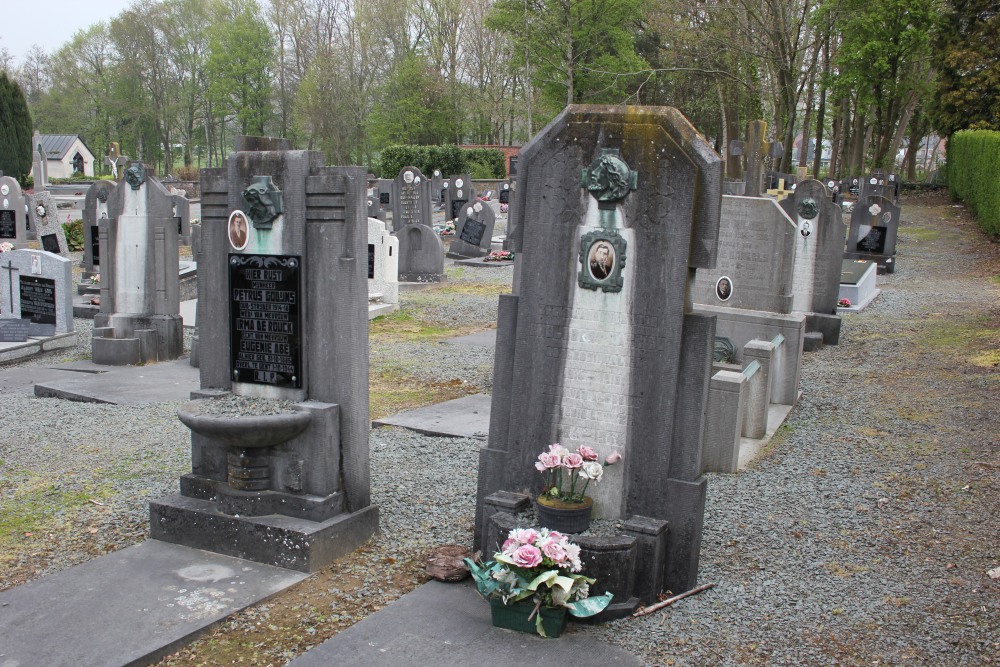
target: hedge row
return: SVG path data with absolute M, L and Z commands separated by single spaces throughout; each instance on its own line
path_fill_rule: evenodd
M 401 169 L 407 166 L 415 166 L 426 176 L 431 176 L 436 168 L 446 177 L 457 174 L 470 173 L 472 178 L 505 178 L 505 154 L 497 149 L 488 148 L 462 149 L 455 145 L 439 146 L 405 145 L 395 145 L 384 148 L 378 162 L 378 171 L 381 178 L 395 178 Z
M 949 139 L 947 153 L 947 180 L 950 194 L 966 203 L 977 217 L 978 223 L 983 230 L 994 236 L 1000 236 L 1000 131 L 968 130 L 954 133 Z

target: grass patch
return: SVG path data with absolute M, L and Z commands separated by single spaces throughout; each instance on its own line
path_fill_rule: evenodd
M 0 501 L 0 547 L 7 548 L 23 540 L 25 533 L 41 532 L 55 521 L 59 512 L 80 508 L 96 495 L 88 491 L 65 491 L 41 478 L 26 482 L 13 496 Z
M 1000 364 L 1000 331 L 995 320 L 989 317 L 950 318 L 934 321 L 927 325 L 920 336 L 919 345 L 932 350 L 940 350 L 945 347 L 950 356 L 958 358 L 972 365 L 987 368 L 993 368 Z
M 509 284 L 505 282 L 478 282 L 474 283 L 443 283 L 436 291 L 437 293 L 448 294 L 460 294 L 484 296 L 496 296 L 509 293 L 511 289 Z
M 912 238 L 921 241 L 931 241 L 938 240 L 941 235 L 941 230 L 923 227 L 913 227 L 905 226 L 901 230 L 908 238 Z
M 457 335 L 462 335 L 462 330 L 421 321 L 416 318 L 408 311 L 401 310 L 370 321 L 369 332 L 370 337 L 388 340 L 421 341 L 451 337 Z
M 456 380 L 444 383 L 432 383 L 422 382 L 414 378 L 390 372 L 372 373 L 370 379 L 370 418 L 375 419 L 391 415 L 401 411 L 438 403 L 464 396 L 477 391 L 474 386 Z

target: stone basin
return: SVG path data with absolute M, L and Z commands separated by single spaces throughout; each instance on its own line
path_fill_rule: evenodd
M 177 410 L 178 417 L 188 428 L 202 436 L 233 446 L 243 448 L 265 448 L 286 442 L 306 429 L 313 417 L 310 412 L 303 410 L 270 415 L 258 415 L 236 416 L 212 414 L 201 411 L 203 401 L 191 401 Z

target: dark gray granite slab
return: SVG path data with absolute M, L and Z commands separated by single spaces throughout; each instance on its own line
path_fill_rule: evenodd
M 41 579 L 0 593 L 0 665 L 35 665 L 48 667 L 90 665 L 106 667 L 150 663 L 176 650 L 233 613 L 265 599 L 302 580 L 305 574 L 162 542 L 151 540 Z
M 395 414 L 372 422 L 373 427 L 390 426 L 400 426 L 423 434 L 439 436 L 486 438 L 488 434 L 491 404 L 491 396 L 483 394 L 476 394 L 437 404 Z
M 123 405 L 146 404 L 188 399 L 191 392 L 199 388 L 198 369 L 191 366 L 187 357 L 170 361 L 139 366 L 107 366 L 94 364 L 90 362 L 77 362 L 50 369 L 63 371 L 62 377 L 46 376 L 34 384 L 34 394 L 39 397 L 54 397 L 84 402 L 107 403 Z M 10 373 L 27 373 L 28 369 L 16 369 Z
M 620 665 L 643 665 L 642 661 L 621 649 L 602 642 L 581 632 L 579 627 L 571 623 L 559 639 L 546 639 L 533 635 L 492 627 L 490 609 L 471 584 L 448 584 L 431 581 L 289 663 L 288 667 L 327 667 L 335 665 L 349 665 L 353 667 L 419 665 L 512 665 L 516 664 L 593 666 Z

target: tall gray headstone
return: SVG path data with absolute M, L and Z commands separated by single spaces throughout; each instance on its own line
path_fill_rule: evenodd
M 692 297 L 695 303 L 778 313 L 791 313 L 793 303 L 793 274 L 796 240 L 796 225 L 774 199 L 753 197 L 723 196 L 719 229 L 718 260 L 714 268 L 699 272 L 694 282 Z
M 500 491 L 537 494 L 542 483 L 533 462 L 541 451 L 555 441 L 570 449 L 586 443 L 604 456 L 617 449 L 625 455 L 621 465 L 608 468 L 593 495 L 597 517 L 670 523 L 658 576 L 643 595 L 659 594 L 659 582 L 673 591 L 690 589 L 696 581 L 706 486 L 700 470 L 704 403 L 708 391 L 715 324 L 714 318 L 692 314 L 688 289 L 694 273 L 715 264 L 722 174 L 722 161 L 677 109 L 665 107 L 569 106 L 520 151 L 510 247 L 516 253 L 513 294 L 500 296 L 489 443 L 480 453 L 476 534 L 477 546 L 486 549 L 487 501 Z M 646 553 L 637 569 L 648 573 L 653 555 Z
M 142 162 L 131 162 L 123 180 L 109 195 L 108 209 L 119 213 L 116 217 L 99 220 L 99 243 L 102 253 L 100 312 L 96 315 L 92 344 L 92 357 L 95 364 L 126 365 L 175 359 L 183 352 L 182 319 L 179 313 L 179 260 L 177 220 L 174 216 L 172 196 Z
M 439 282 L 444 280 L 444 252 L 443 243 L 431 225 L 430 183 L 416 167 L 411 166 L 402 168 L 394 183 L 393 228 L 399 241 L 399 282 Z
M 0 176 L 0 243 L 10 243 L 16 248 L 24 248 L 27 244 L 27 227 L 26 202 L 19 184 L 16 179 L 6 176 Z
M 459 175 L 454 175 L 448 180 L 448 184 L 446 192 L 445 211 L 445 220 L 457 220 L 461 210 L 468 202 L 475 200 L 475 191 L 469 174 L 463 174 Z
M 191 229 L 190 202 L 183 191 L 171 189 L 171 197 L 173 204 L 173 215 L 178 221 L 179 244 L 189 246 L 192 244 Z
M 857 201 L 852 211 L 846 250 L 844 254 L 844 259 L 859 259 L 877 261 L 879 273 L 895 273 L 896 250 L 895 250 L 900 214 L 900 208 L 887 198 L 875 195 Z
M 20 249 L 0 254 L 0 317 L 7 318 L 12 317 L 30 320 L 32 328 L 28 335 L 46 336 L 74 331 L 72 295 L 72 260 L 49 252 L 31 249 Z
M 806 330 L 822 332 L 824 344 L 838 344 L 842 318 L 837 313 L 844 245 L 847 233 L 841 207 L 834 202 L 822 182 L 810 179 L 797 184 L 794 194 L 781 202 L 781 207 L 796 224 L 797 232 L 793 276 L 793 311 L 806 313 Z
M 455 258 L 473 258 L 485 256 L 490 250 L 495 222 L 495 212 L 489 203 L 476 200 L 466 204 L 462 209 L 457 220 L 455 234 L 451 241 L 447 256 Z
M 82 214 L 83 227 L 84 252 L 82 261 L 83 269 L 83 278 L 88 279 L 100 273 L 101 253 L 99 234 L 99 221 L 118 216 L 117 212 L 109 210 L 109 196 L 115 188 L 115 184 L 108 181 L 98 180 L 88 190 L 85 196 Z
M 202 170 L 202 227 L 198 244 L 199 316 L 199 354 L 201 397 L 220 397 L 229 393 L 250 398 L 289 400 L 296 405 L 286 414 L 210 419 L 218 428 L 201 428 L 197 402 L 178 413 L 192 431 L 192 472 L 181 479 L 181 493 L 151 503 L 151 535 L 155 538 L 303 571 L 314 571 L 363 544 L 377 528 L 378 512 L 370 497 L 368 443 L 369 432 L 365 172 L 361 167 L 325 167 L 320 152 L 291 150 L 285 140 L 242 137 L 222 168 Z M 281 432 L 283 423 L 299 424 L 300 432 Z M 262 438 L 252 446 L 240 433 Z
M 43 190 L 27 198 L 28 217 L 43 250 L 66 257 L 69 255 L 69 249 L 62 224 L 58 219 L 56 202 L 49 192 Z
M 41 145 L 40 133 L 36 130 L 34 133 L 32 141 L 33 153 L 33 173 L 34 183 L 33 188 L 36 193 L 46 190 L 48 182 L 47 175 L 47 156 Z

